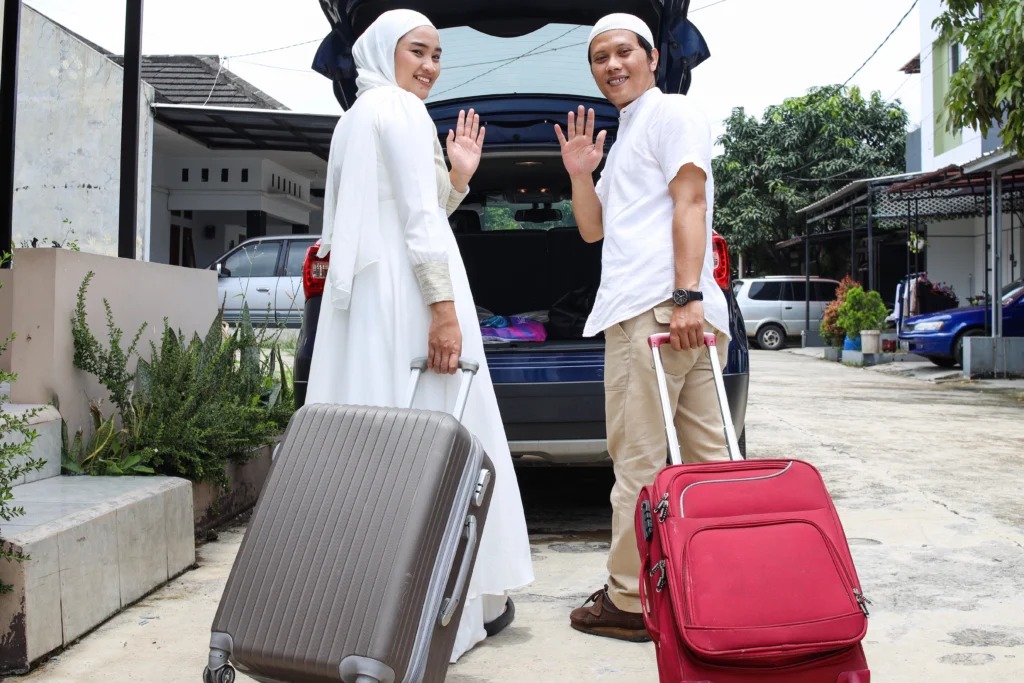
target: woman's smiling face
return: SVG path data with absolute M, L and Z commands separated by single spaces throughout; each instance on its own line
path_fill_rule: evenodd
M 398 85 L 403 89 L 416 95 L 421 99 L 426 100 L 441 71 L 440 59 L 441 55 L 440 39 L 436 30 L 429 26 L 422 26 L 411 31 L 399 41 L 395 54 L 395 74 Z

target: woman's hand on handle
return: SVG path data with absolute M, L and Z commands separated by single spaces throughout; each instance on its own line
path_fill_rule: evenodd
M 432 305 L 432 320 L 428 340 L 428 368 L 439 374 L 453 374 L 457 372 L 462 350 L 462 335 L 453 301 L 443 301 Z

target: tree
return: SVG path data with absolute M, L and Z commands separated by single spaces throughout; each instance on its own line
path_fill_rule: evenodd
M 946 0 L 947 9 L 933 23 L 933 27 L 940 29 L 942 39 L 965 48 L 966 57 L 951 79 L 945 103 L 948 110 L 947 127 L 951 132 L 965 128 L 979 129 L 985 137 L 994 125 L 1003 125 L 1001 135 L 1004 147 L 1024 157 L 1024 3 L 1016 0 Z
M 807 94 L 767 108 L 760 122 L 738 107 L 726 121 L 726 132 L 718 139 L 725 152 L 712 161 L 715 184 L 715 227 L 729 242 L 730 246 L 745 253 L 751 262 L 765 268 L 785 267 L 773 245 L 803 232 L 803 218 L 795 212 L 855 180 L 904 172 L 908 115 L 899 103 L 885 102 L 877 92 L 865 99 L 860 90 L 836 85 L 812 88 Z

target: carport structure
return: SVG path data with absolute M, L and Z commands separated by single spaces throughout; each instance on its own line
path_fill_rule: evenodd
M 1001 270 L 1003 255 L 1002 238 L 1005 216 L 1010 215 L 1011 253 L 1020 248 L 1011 242 L 1024 212 L 1024 165 L 1013 154 L 997 151 L 965 166 L 950 166 L 936 171 L 857 180 L 827 197 L 798 211 L 805 219 L 805 234 L 780 243 L 779 248 L 804 244 L 805 272 L 810 278 L 810 244 L 849 240 L 851 263 L 855 265 L 859 243 L 866 242 L 867 268 L 866 289 L 877 290 L 879 286 L 878 250 L 880 245 L 900 243 L 906 247 L 905 276 L 927 269 L 920 249 L 910 249 L 911 241 L 927 240 L 928 222 L 946 221 L 967 218 L 985 218 L 986 276 L 984 280 L 984 297 L 991 305 L 985 335 L 991 337 L 1001 337 L 1002 329 L 998 294 L 1006 281 Z M 808 295 L 805 320 L 810 331 L 810 304 Z

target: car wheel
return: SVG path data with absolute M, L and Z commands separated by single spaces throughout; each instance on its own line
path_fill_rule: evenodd
M 951 368 L 955 366 L 956 362 L 953 358 L 945 357 L 929 357 L 928 359 L 935 365 L 942 368 Z
M 785 341 L 785 335 L 783 329 L 775 325 L 766 325 L 758 331 L 757 340 L 760 347 L 764 350 L 774 351 L 783 348 Z
M 958 335 L 954 342 L 952 351 L 953 353 L 953 357 L 957 366 L 963 367 L 963 341 L 964 337 L 968 337 L 981 336 L 983 330 L 973 329 L 969 329 Z

